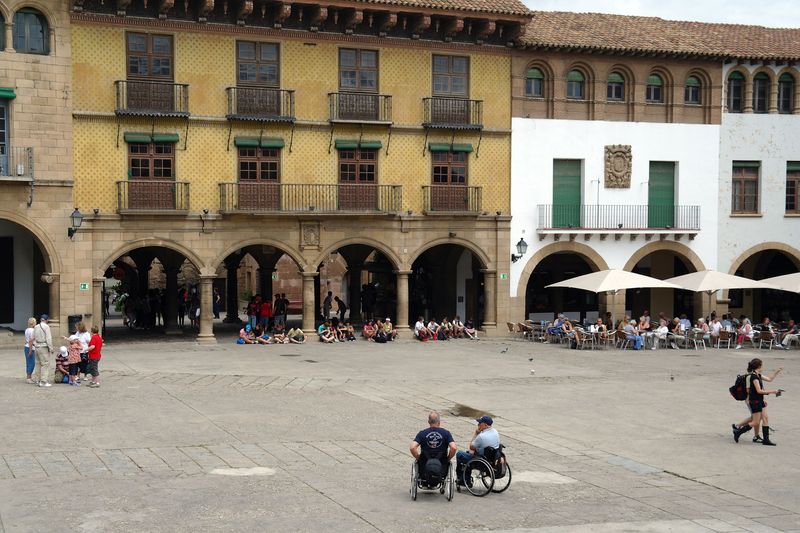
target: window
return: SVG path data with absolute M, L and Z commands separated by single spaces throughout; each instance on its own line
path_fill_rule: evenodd
M 13 20 L 13 46 L 16 51 L 21 53 L 44 54 L 49 54 L 49 31 L 46 19 L 40 12 L 30 9 L 22 9 L 15 13 Z
M 5 50 L 5 19 L 2 13 L 0 13 L 0 51 Z
M 585 77 L 579 70 L 571 70 L 567 76 L 567 98 L 572 99 L 584 99 L 584 89 Z
M 728 83 L 727 102 L 728 112 L 735 113 L 743 113 L 743 105 L 744 77 L 739 71 L 733 71 L 728 78 Z
M 469 59 L 464 57 L 433 55 L 433 96 L 447 96 L 464 97 L 468 96 Z
M 273 87 L 279 87 L 279 54 L 278 45 L 273 43 L 262 43 L 237 41 L 236 46 L 237 50 L 237 85 L 255 85 Z
M 467 180 L 467 152 L 448 152 L 432 152 L 432 182 L 437 185 L 450 184 L 465 185 Z
M 794 110 L 794 101 L 795 81 L 793 76 L 789 73 L 785 73 L 780 76 L 778 84 L 778 112 L 784 114 L 791 114 Z
M 658 74 L 652 74 L 647 78 L 646 93 L 646 103 L 664 103 L 663 80 Z
M 615 72 L 610 74 L 607 83 L 607 101 L 625 101 L 624 92 L 624 77 L 620 74 Z
M 800 214 L 800 162 L 787 162 L 786 189 L 786 202 L 785 209 L 787 213 Z
M 129 79 L 145 79 L 172 80 L 173 74 L 173 41 L 171 36 L 134 33 L 127 33 L 127 74 Z
M 378 150 L 374 149 L 349 149 L 347 150 L 339 150 L 339 180 L 343 183 L 367 183 L 374 184 L 376 180 L 377 166 L 377 158 Z
M 732 176 L 732 213 L 742 213 L 746 214 L 753 213 L 757 213 L 759 208 L 759 178 L 760 162 L 734 162 Z
M 768 111 L 770 86 L 770 79 L 768 75 L 762 72 L 755 75 L 753 82 L 753 113 L 767 113 Z
M 339 86 L 341 90 L 351 91 L 378 92 L 378 58 L 377 51 L 369 50 L 345 49 L 339 49 Z
M 174 143 L 129 143 L 129 176 L 133 179 L 175 179 L 174 168 L 175 159 L 174 156 Z
M 238 148 L 239 164 L 239 181 L 260 181 L 277 182 L 279 179 L 280 163 L 280 149 L 274 148 L 244 147 Z
M 684 102 L 688 105 L 697 105 L 701 104 L 700 89 L 701 91 L 701 84 L 699 80 L 696 76 L 689 76 L 686 81 L 685 86 Z
M 525 90 L 525 96 L 534 97 L 544 97 L 544 75 L 541 69 L 537 68 L 529 68 L 526 74 L 524 92 Z

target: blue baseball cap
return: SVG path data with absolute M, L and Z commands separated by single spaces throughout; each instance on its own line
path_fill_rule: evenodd
M 490 426 L 494 425 L 493 424 L 493 419 L 486 415 L 484 415 L 476 419 L 476 422 L 480 423 L 484 423 Z
M 40 316 L 40 320 L 47 321 L 49 320 L 49 316 L 47 314 L 43 314 Z

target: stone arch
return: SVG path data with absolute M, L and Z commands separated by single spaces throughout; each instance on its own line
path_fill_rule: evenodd
M 207 266 L 210 269 L 216 269 L 228 256 L 241 249 L 249 246 L 260 245 L 265 245 L 274 247 L 290 257 L 297 265 L 299 269 L 306 270 L 306 265 L 300 253 L 292 248 L 287 246 L 282 242 L 268 238 L 253 238 L 237 242 L 228 247 L 221 253 L 216 256 Z
M 334 251 L 345 246 L 352 245 L 364 245 L 372 247 L 383 254 L 392 264 L 395 269 L 401 269 L 403 263 L 394 251 L 383 243 L 373 239 L 365 237 L 356 237 L 345 239 L 338 241 L 322 250 L 317 256 L 313 262 L 306 266 L 305 271 L 311 271 L 316 272 L 317 266 L 329 255 Z
M 448 237 L 434 240 L 424 244 L 412 253 L 406 265 L 404 265 L 404 269 L 408 270 L 420 256 L 430 249 L 440 245 L 448 244 L 459 245 L 469 250 L 480 261 L 482 269 L 492 269 L 492 264 L 491 260 L 484 250 L 474 243 L 466 239 L 455 237 Z
M 95 278 L 103 278 L 108 265 L 118 258 L 127 254 L 135 249 L 147 247 L 160 247 L 169 249 L 180 253 L 196 267 L 202 275 L 208 273 L 204 263 L 197 254 L 190 249 L 174 241 L 168 239 L 152 238 L 143 238 L 128 242 L 114 250 L 111 254 L 107 255 L 104 260 L 95 271 Z M 212 268 L 211 272 L 213 275 L 214 271 Z
M 37 0 L 26 0 L 14 7 L 14 13 L 22 9 L 30 9 L 38 11 L 45 19 L 49 30 L 51 31 L 55 28 L 56 17 L 51 8 L 44 2 Z
M 10 211 L 0 210 L 0 218 L 14 223 L 26 229 L 32 233 L 37 243 L 41 248 L 44 256 L 45 266 L 48 272 L 61 273 L 63 268 L 58 251 L 49 237 L 49 234 L 34 221 L 27 217 L 20 216 L 18 213 Z
M 800 250 L 784 243 L 776 242 L 767 242 L 753 246 L 739 255 L 731 264 L 728 272 L 733 275 L 747 259 L 760 252 L 772 250 L 776 250 L 785 253 L 794 263 L 796 267 L 800 270 Z
M 605 73 L 605 79 L 607 79 L 609 75 L 616 72 L 622 75 L 625 80 L 626 85 L 633 86 L 636 82 L 635 74 L 630 67 L 624 64 L 617 63 L 608 68 Z M 626 87 L 626 95 L 627 97 L 628 87 Z
M 608 265 L 602 256 L 592 248 L 585 244 L 572 241 L 568 242 L 558 242 L 547 245 L 536 252 L 527 262 L 520 276 L 517 287 L 516 296 L 524 302 L 527 287 L 530 277 L 540 262 L 549 256 L 558 253 L 571 252 L 579 255 L 589 263 L 597 270 L 604 270 L 608 269 Z
M 596 78 L 596 74 L 594 68 L 588 63 L 581 61 L 575 61 L 567 65 L 567 68 L 563 72 L 563 77 L 565 80 L 570 71 L 577 70 L 585 76 L 585 80 L 587 84 L 593 84 Z
M 697 272 L 707 269 L 700 258 L 692 249 L 685 245 L 674 241 L 659 241 L 657 242 L 652 242 L 638 249 L 625 264 L 624 270 L 631 271 L 643 258 L 652 253 L 658 251 L 670 251 L 680 256 L 689 262 Z
M 793 100 L 792 112 L 795 112 L 798 108 L 800 98 L 798 98 L 798 92 L 800 89 L 799 85 L 800 76 L 798 76 L 798 71 L 796 67 L 786 66 L 778 71 L 775 75 L 776 99 L 779 95 L 778 91 L 780 84 L 780 78 L 784 75 L 788 75 L 792 77 L 794 88 L 792 96 Z
M 523 71 L 522 76 L 525 77 L 528 69 L 533 68 L 538 68 L 542 70 L 546 78 L 546 82 L 553 79 L 555 75 L 554 71 L 552 67 L 549 62 L 543 59 L 533 59 L 526 64 Z
M 12 12 L 10 10 L 5 4 L 4 2 L 0 1 L 0 15 L 3 19 L 5 23 L 5 24 L 9 24 L 12 16 Z

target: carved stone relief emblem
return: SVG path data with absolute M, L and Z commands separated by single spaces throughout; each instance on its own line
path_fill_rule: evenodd
M 632 168 L 632 147 L 629 145 L 610 145 L 605 147 L 605 178 L 604 182 L 606 188 L 630 188 Z
M 301 249 L 310 248 L 319 248 L 320 244 L 320 226 L 318 222 L 303 222 L 301 225 L 301 240 L 300 245 Z

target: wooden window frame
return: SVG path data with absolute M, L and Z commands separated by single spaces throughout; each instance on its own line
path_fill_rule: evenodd
M 760 174 L 761 166 L 739 166 L 734 162 L 732 170 L 732 195 L 731 214 L 758 214 L 760 211 Z M 747 194 L 746 189 L 746 183 L 755 183 L 755 192 L 752 194 Z M 754 198 L 754 206 L 752 210 L 746 208 L 747 201 L 750 196 Z M 752 172 L 755 171 L 754 175 L 744 175 Z M 737 170 L 740 175 L 737 177 Z M 736 185 L 739 184 L 738 190 Z
M 355 185 L 360 184 L 377 185 L 378 181 L 378 155 L 379 149 L 367 149 L 355 148 L 353 149 L 342 149 L 338 151 L 338 183 Z M 343 168 L 346 165 L 353 165 L 353 179 L 345 179 Z M 372 180 L 363 177 L 369 174 L 369 167 L 371 167 Z M 364 157 L 368 155 L 373 157 Z
M 794 96 L 796 81 L 793 76 L 791 81 L 778 79 L 778 89 L 777 98 L 778 112 L 781 114 L 793 114 L 795 105 Z M 784 106 L 783 103 L 788 99 L 788 106 Z
M 787 170 L 786 179 L 786 191 L 785 212 L 788 214 L 800 214 L 800 170 Z M 792 208 L 790 202 L 794 204 Z
M 625 82 L 612 82 L 608 81 L 607 84 L 607 101 L 614 102 L 625 102 Z M 613 92 L 616 92 L 618 90 L 620 96 L 610 94 Z
M 687 82 L 684 87 L 684 104 L 686 105 L 697 106 L 702 105 L 702 82 L 699 77 L 695 75 L 687 76 Z M 688 82 L 689 78 L 693 78 L 697 80 L 700 85 L 689 85 Z M 697 97 L 689 97 L 693 95 Z
M 378 50 L 357 48 L 342 47 L 338 49 L 338 86 L 340 91 L 345 92 L 354 92 L 372 94 L 378 94 L 380 85 L 380 55 Z M 367 72 L 375 72 L 375 87 L 365 89 L 361 87 L 361 79 L 360 74 L 362 71 Z M 356 52 L 356 66 L 343 69 L 342 62 L 342 52 L 351 51 Z M 346 87 L 342 86 L 342 72 L 351 70 L 356 73 L 356 87 Z M 366 52 L 375 54 L 375 67 L 361 67 L 361 55 Z
M 769 112 L 769 104 L 771 89 L 771 81 L 768 75 L 761 73 L 754 75 L 752 82 L 753 86 L 753 97 L 752 101 L 753 113 L 760 114 L 765 114 Z
M 12 20 L 12 45 L 16 53 L 43 55 L 50 55 L 50 30 L 48 21 L 44 14 L 33 8 L 23 8 L 14 13 Z M 41 27 L 42 35 L 42 49 L 38 50 L 29 47 L 30 39 L 30 24 L 21 24 L 16 20 L 18 15 L 27 18 L 34 15 Z M 25 31 L 24 40 L 25 46 L 20 46 L 21 42 L 17 40 L 17 33 L 20 29 L 19 26 L 23 27 Z M 5 25 L 3 25 L 3 30 L 5 34 Z
M 545 98 L 544 89 L 544 78 L 530 78 L 526 77 L 525 80 L 524 92 L 526 97 L 537 98 Z M 534 90 L 537 84 L 539 89 L 538 93 Z
M 586 100 L 586 86 L 587 78 L 585 74 L 579 70 L 573 69 L 568 72 L 566 83 L 566 98 L 569 100 L 581 101 Z M 582 80 L 569 80 L 569 76 L 573 71 L 581 75 Z M 580 88 L 579 95 L 570 94 L 575 87 Z
M 126 79 L 136 81 L 152 81 L 173 82 L 175 73 L 175 43 L 174 36 L 170 34 L 153 33 L 149 33 L 129 31 L 125 33 L 126 67 Z M 170 62 L 170 71 L 169 76 L 152 74 L 152 66 L 154 58 L 168 58 Z M 146 59 L 148 67 L 148 75 L 131 75 L 130 69 L 132 56 Z M 170 45 L 170 54 L 154 53 L 153 38 L 165 38 L 169 39 Z M 130 36 L 143 36 L 145 39 L 145 52 L 132 52 L 130 49 Z
M 235 46 L 236 62 L 236 74 L 237 86 L 248 87 L 280 88 L 281 71 L 280 64 L 281 52 L 279 43 L 242 40 L 236 40 Z M 260 67 L 274 65 L 276 70 L 275 84 L 259 80 Z M 247 80 L 243 81 L 240 76 L 241 71 L 240 66 L 243 64 L 254 64 L 255 68 L 256 80 L 252 81 Z M 255 59 L 241 59 L 239 44 L 252 44 L 255 48 Z M 264 60 L 261 54 L 263 45 L 275 46 L 275 60 Z
M 458 152 L 449 151 L 445 152 L 431 152 L 431 159 L 432 163 L 431 168 L 431 184 L 437 186 L 467 186 L 469 181 L 469 158 L 467 152 Z M 463 181 L 453 181 L 454 174 L 453 169 L 463 169 Z M 437 181 L 437 167 L 441 169 L 445 169 L 445 177 L 446 181 Z M 461 158 L 463 157 L 463 161 L 458 161 L 454 160 L 456 157 Z M 445 160 L 439 159 L 445 155 Z
M 661 84 L 652 84 L 648 82 L 646 85 L 645 96 L 645 102 L 648 104 L 664 104 L 665 100 L 664 98 L 665 94 L 664 87 L 665 85 L 663 76 L 656 74 L 650 74 L 650 76 L 657 76 L 661 80 Z
M 239 183 L 280 183 L 281 173 L 281 148 L 247 147 L 238 147 L 237 152 L 237 178 Z M 242 164 L 255 164 L 255 169 L 251 170 L 243 170 Z M 243 177 L 244 172 L 256 172 L 256 178 Z M 274 177 L 264 177 L 270 173 L 274 173 Z
M 728 112 L 735 113 L 743 113 L 744 109 L 745 90 L 745 82 L 746 80 L 738 78 L 732 78 L 729 76 L 727 80 L 726 105 L 727 105 Z M 738 96 L 734 93 L 738 91 Z M 733 104 L 738 102 L 738 106 Z
M 175 142 L 151 142 L 149 143 L 128 143 L 128 159 L 129 177 L 130 179 L 175 181 L 176 177 L 175 156 Z M 135 159 L 147 161 L 148 176 L 134 176 L 133 173 Z M 162 176 L 155 176 L 157 167 L 156 161 L 170 161 L 170 176 L 166 177 Z M 168 154 L 159 154 L 158 150 L 167 146 L 171 147 Z M 136 147 L 146 147 L 147 151 L 134 153 L 132 151 Z M 140 165 L 135 168 L 145 168 Z
M 432 54 L 431 65 L 431 72 L 432 78 L 431 93 L 434 97 L 469 98 L 470 90 L 470 60 L 469 56 L 437 54 Z M 442 58 L 447 59 L 448 65 L 448 69 L 446 73 L 437 73 L 435 69 L 435 63 L 437 58 Z M 437 76 L 448 78 L 449 91 L 437 91 L 435 80 Z M 463 59 L 466 63 L 466 72 L 462 74 L 454 72 L 453 65 L 455 59 Z M 464 92 L 454 92 L 452 89 L 452 81 L 456 78 L 463 78 L 464 82 Z

